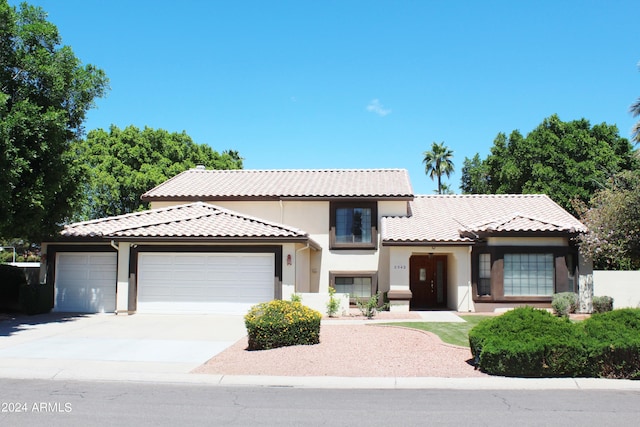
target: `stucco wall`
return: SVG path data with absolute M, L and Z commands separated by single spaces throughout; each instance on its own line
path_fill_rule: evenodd
M 388 248 L 390 253 L 389 272 L 389 288 L 395 290 L 410 290 L 410 273 L 409 260 L 412 255 L 423 255 L 431 253 L 435 255 L 442 254 L 447 256 L 447 308 L 459 311 L 475 311 L 471 295 L 471 267 L 469 247 L 465 246 L 417 246 L 413 247 L 397 246 L 392 246 Z
M 263 219 L 292 226 L 307 232 L 312 240 L 322 247 L 322 252 L 310 251 L 309 267 L 299 263 L 295 274 L 297 281 L 296 286 L 300 292 L 328 292 L 330 272 L 343 271 L 378 271 L 378 289 L 383 292 L 389 289 L 389 271 L 388 252 L 382 249 L 380 228 L 378 231 L 378 250 L 330 250 L 329 245 L 330 201 L 283 201 L 216 201 L 211 203 L 218 206 Z M 382 216 L 403 216 L 407 214 L 407 201 L 378 201 L 378 225 Z M 153 208 L 179 204 L 168 202 L 155 202 Z M 305 276 L 303 272 L 305 268 L 310 272 Z M 298 252 L 298 257 L 305 253 Z M 285 261 L 287 253 L 283 253 Z
M 593 272 L 594 296 L 611 296 L 614 300 L 614 309 L 621 308 L 635 308 L 640 307 L 640 271 L 605 271 L 597 270 Z

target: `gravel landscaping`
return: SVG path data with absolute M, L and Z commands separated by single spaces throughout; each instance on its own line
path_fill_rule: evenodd
M 373 377 L 476 377 L 487 376 L 476 370 L 470 363 L 471 354 L 469 349 L 444 343 L 435 335 L 429 332 L 399 327 L 374 324 L 360 325 L 332 325 L 330 319 L 322 323 L 320 335 L 320 344 L 305 346 L 295 346 L 259 351 L 247 351 L 247 337 L 242 339 L 195 370 L 194 373 L 228 375 L 308 376 Z M 405 315 L 406 320 L 412 320 Z

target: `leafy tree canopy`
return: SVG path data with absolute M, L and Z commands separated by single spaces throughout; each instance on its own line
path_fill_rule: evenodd
M 604 123 L 592 126 L 587 119 L 564 122 L 559 119 L 557 115 L 552 115 L 526 136 L 515 130 L 508 137 L 503 133 L 498 134 L 487 158 L 481 161 L 477 155 L 471 160 L 465 158 L 461 187 L 464 194 L 523 194 L 544 193 L 570 212 L 576 214 L 571 201 L 577 199 L 586 203 L 595 192 L 606 184 L 608 178 L 621 171 L 635 168 L 637 159 L 628 140 L 619 136 L 617 126 Z
M 640 171 L 623 171 L 610 179 L 607 187 L 597 192 L 593 197 L 589 205 L 580 204 L 576 207 L 584 224 L 589 228 L 589 233 L 579 236 L 580 251 L 585 255 L 593 259 L 595 267 L 599 269 L 610 269 L 633 270 L 640 269 Z
M 83 181 L 82 171 L 69 152 L 70 143 L 81 135 L 86 112 L 94 105 L 94 99 L 103 96 L 108 87 L 108 80 L 103 71 L 91 65 L 83 66 L 70 47 L 61 45 L 61 38 L 55 25 L 46 20 L 46 13 L 40 8 L 23 3 L 19 8 L 9 6 L 7 0 L 0 0 L 0 172 L 0 236 L 7 238 L 25 238 L 35 241 L 56 231 L 61 224 L 72 215 L 81 198 L 81 189 L 78 183 Z
M 171 133 L 161 129 L 156 130 L 146 127 L 142 130 L 130 125 L 122 130 L 112 125 L 108 131 L 100 129 L 90 131 L 85 140 L 77 141 L 74 147 L 77 158 L 86 168 L 90 179 L 85 190 L 86 201 L 84 209 L 75 219 L 91 219 L 128 213 L 145 209 L 149 206 L 140 200 L 142 194 L 181 172 L 201 164 L 210 169 L 242 169 L 242 160 L 237 151 L 216 152 L 208 145 L 194 143 L 186 133 Z

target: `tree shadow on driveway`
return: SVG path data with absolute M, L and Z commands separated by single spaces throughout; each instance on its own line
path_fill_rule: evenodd
M 88 314 L 78 313 L 50 313 L 34 315 L 28 315 L 20 313 L 0 313 L 0 337 L 7 337 L 15 334 L 21 331 L 31 329 L 35 326 L 44 324 L 55 323 L 63 323 L 73 321 L 82 318 L 88 317 Z

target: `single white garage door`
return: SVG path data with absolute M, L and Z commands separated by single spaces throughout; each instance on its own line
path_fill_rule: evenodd
M 272 300 L 274 296 L 275 282 L 274 253 L 140 253 L 138 259 L 138 288 L 137 311 L 141 313 L 220 313 L 245 314 L 252 305 Z
M 117 255 L 113 253 L 57 253 L 56 259 L 55 282 L 55 292 L 54 311 L 61 312 L 73 312 L 92 313 L 115 312 L 116 307 Z

